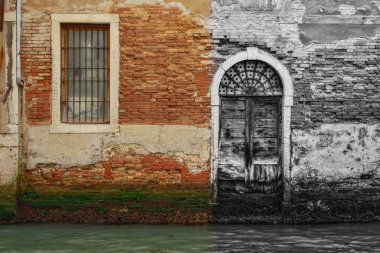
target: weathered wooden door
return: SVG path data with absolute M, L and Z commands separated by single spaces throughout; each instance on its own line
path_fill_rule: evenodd
M 282 185 L 282 169 L 280 155 L 281 145 L 281 95 L 281 85 L 275 71 L 271 67 L 260 62 L 245 61 L 241 67 L 237 66 L 231 71 L 227 71 L 225 81 L 221 86 L 220 93 L 221 97 L 220 116 L 218 187 L 220 192 L 237 192 L 241 193 L 264 192 L 275 192 L 280 190 Z M 251 69 L 247 68 L 250 62 L 255 65 Z M 270 76 L 264 79 L 262 75 Z M 248 76 L 253 76 L 250 82 Z M 271 81 L 270 85 L 265 83 Z M 273 80 L 274 76 L 278 79 Z M 234 89 L 229 88 L 233 85 Z

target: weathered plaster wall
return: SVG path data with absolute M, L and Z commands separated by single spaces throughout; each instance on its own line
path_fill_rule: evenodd
M 200 184 L 207 185 L 209 181 L 209 145 L 210 133 L 208 126 L 210 115 L 208 88 L 211 79 L 210 68 L 212 64 L 210 57 L 211 48 L 209 32 L 205 26 L 210 10 L 210 3 L 206 1 L 157 1 L 153 0 L 127 1 L 51 1 L 47 4 L 40 1 L 28 0 L 24 4 L 22 55 L 23 67 L 26 83 L 26 111 L 28 126 L 27 176 L 29 185 L 87 185 L 107 183 L 117 185 L 172 184 Z M 120 132 L 112 134 L 50 134 L 49 126 L 51 119 L 51 13 L 111 13 L 120 15 L 120 88 L 119 93 L 120 103 L 119 112 Z
M 301 23 L 305 8 L 300 1 L 277 1 L 275 6 L 282 6 L 279 9 L 271 7 L 271 0 L 266 4 L 254 1 L 229 1 L 215 0 L 213 3 L 213 10 L 212 14 L 213 22 L 213 36 L 216 49 L 217 57 L 220 57 L 219 53 L 226 58 L 237 51 L 225 52 L 224 42 L 228 42 L 242 45 L 258 45 L 280 53 L 284 53 L 288 51 L 295 51 L 300 48 L 301 44 L 298 31 L 298 24 Z M 271 11 L 263 11 L 263 8 L 271 8 Z M 239 50 L 236 46 L 234 50 Z
M 0 34 L 0 46 L 1 44 L 0 53 L 0 103 L 0 133 L 15 133 L 17 127 L 19 114 L 18 109 L 18 90 L 15 86 L 15 61 L 14 57 L 15 53 L 15 23 L 12 19 L 12 14 L 8 12 L 6 15 L 5 20 L 3 27 L 3 30 Z
M 0 185 L 11 185 L 15 184 L 17 174 L 18 162 L 18 138 L 17 134 L 0 134 Z
M 82 166 L 100 161 L 104 158 L 104 148 L 111 143 L 125 145 L 134 145 L 142 146 L 146 152 L 157 153 L 181 152 L 194 155 L 202 153 L 202 147 L 208 141 L 210 133 L 208 129 L 189 126 L 160 126 L 138 125 L 123 125 L 118 134 L 50 134 L 49 127 L 44 126 L 38 127 L 33 126 L 29 128 L 28 134 L 29 138 L 28 143 L 29 150 L 28 157 L 28 170 L 38 165 L 51 162 L 60 164 L 63 166 L 73 166 L 77 165 Z
M 317 128 L 306 130 L 294 130 L 292 138 L 293 146 L 292 194 L 291 199 L 292 210 L 289 216 L 293 222 L 331 222 L 360 221 L 371 221 L 378 220 L 380 200 L 380 184 L 379 125 L 357 124 L 324 124 Z
M 306 9 L 304 19 L 304 24 L 300 24 L 301 38 L 304 43 L 309 43 L 312 41 L 316 43 L 331 43 L 335 41 L 361 37 L 366 38 L 371 37 L 375 37 L 379 30 L 379 1 L 364 0 L 356 1 L 345 0 L 341 1 L 336 0 L 330 1 L 323 1 L 307 0 L 303 2 Z
M 304 44 L 317 43 L 323 44 L 328 43 L 333 43 L 337 41 L 350 39 L 351 38 L 365 38 L 376 37 L 376 34 L 380 34 L 380 25 L 368 25 L 368 26 L 361 24 L 331 24 L 308 23 L 300 25 L 300 36 L 301 40 Z
M 324 178 L 328 178 L 331 180 L 348 177 L 369 178 L 380 174 L 380 125 L 352 124 L 325 124 L 317 128 L 306 130 L 294 130 L 292 135 L 293 147 L 293 167 L 292 174 L 294 178 L 303 178 L 307 177 Z
M 19 101 L 18 90 L 15 81 L 15 26 L 14 13 L 10 12 L 14 6 L 14 1 L 5 1 L 4 6 L 4 18 L 3 29 L 0 33 L 0 219 L 9 217 L 15 214 L 16 206 L 16 186 L 19 164 L 19 137 L 18 133 L 19 111 Z
M 119 134 L 106 134 L 102 135 L 96 134 L 69 134 L 49 134 L 49 127 L 43 126 L 29 128 L 27 177 L 30 185 L 35 186 L 39 185 L 66 186 L 91 185 L 100 186 L 107 183 L 115 186 L 142 185 L 150 184 L 157 185 L 184 184 L 208 184 L 209 178 L 209 139 L 210 133 L 208 129 L 189 126 L 160 126 L 124 125 Z
M 16 1 L 18 0 L 4 0 L 4 10 L 7 12 L 12 12 L 16 10 Z
M 306 14 L 311 15 L 321 15 L 319 14 L 328 15 L 380 15 L 380 2 L 375 0 L 331 0 L 304 0 L 303 2 L 306 8 Z
M 379 15 L 376 1 L 301 1 L 297 0 L 281 1 L 232 1 L 213 0 L 212 16 L 214 51 L 214 61 L 219 64 L 250 46 L 254 46 L 269 52 L 279 59 L 288 69 L 292 77 L 295 93 L 291 122 L 292 126 L 292 164 L 291 168 L 292 180 L 292 203 L 296 210 L 292 215 L 295 221 L 304 220 L 315 221 L 319 216 L 338 217 L 340 204 L 343 219 L 360 219 L 362 214 L 357 208 L 358 204 L 366 207 L 372 218 L 377 215 L 378 195 L 379 190 L 378 179 L 380 158 L 378 154 L 378 125 L 380 121 L 378 82 L 380 74 L 379 64 L 380 46 L 377 18 L 367 15 Z M 297 210 L 305 216 L 297 216 Z M 360 199 L 367 194 L 372 197 Z M 325 14 L 331 14 L 327 19 Z M 350 212 L 355 214 L 350 218 Z M 312 217 L 311 213 L 318 214 Z

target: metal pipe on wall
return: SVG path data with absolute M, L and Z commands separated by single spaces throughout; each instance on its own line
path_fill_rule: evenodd
M 24 149 L 25 151 L 24 143 L 25 125 L 24 116 L 23 118 L 24 112 L 24 81 L 22 77 L 21 64 L 20 50 L 21 40 L 21 32 L 22 10 L 22 0 L 17 0 L 16 5 L 17 3 L 16 10 L 16 81 L 18 88 L 18 167 L 17 174 L 23 174 L 25 169 L 25 161 L 26 159 Z M 17 191 L 22 191 L 22 187 L 20 188 L 21 182 L 20 184 L 19 179 L 17 179 Z
M 22 79 L 21 68 L 20 50 L 21 30 L 21 25 L 22 5 L 22 0 L 17 0 L 16 13 L 16 80 L 17 84 L 19 87 L 23 87 L 24 85 L 24 80 Z

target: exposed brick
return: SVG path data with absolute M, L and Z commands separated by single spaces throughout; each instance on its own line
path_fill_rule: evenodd
M 209 68 L 210 63 L 201 63 L 208 60 L 211 48 L 208 31 L 188 14 L 183 14 L 176 8 L 168 8 L 161 5 L 144 5 L 120 10 L 119 9 L 121 26 L 120 30 L 121 56 L 120 103 L 120 122 L 125 123 L 203 125 L 209 123 L 210 115 L 208 89 L 211 79 Z
M 209 104 L 208 87 L 211 81 L 211 75 L 209 69 L 212 63 L 209 59 L 211 48 L 209 32 L 190 13 L 185 13 L 176 7 L 168 7 L 158 4 L 150 4 L 115 10 L 120 16 L 120 93 L 119 119 L 121 124 L 134 123 L 145 124 L 207 125 L 211 116 Z M 49 124 L 51 120 L 51 40 L 50 36 L 51 28 L 50 14 L 42 14 L 34 15 L 30 14 L 25 16 L 22 25 L 22 39 L 21 48 L 23 73 L 27 84 L 25 93 L 27 121 L 31 124 Z

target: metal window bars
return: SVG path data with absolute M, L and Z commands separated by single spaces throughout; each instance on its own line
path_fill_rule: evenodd
M 110 36 L 109 25 L 63 24 L 61 26 L 61 121 L 65 123 L 82 124 L 98 124 L 109 123 L 110 99 L 110 90 L 109 80 L 110 66 L 109 68 Z
M 222 96 L 282 96 L 282 88 L 281 79 L 276 71 L 269 65 L 263 62 L 255 60 L 246 60 L 238 63 L 232 66 L 223 76 L 219 89 L 219 94 Z

